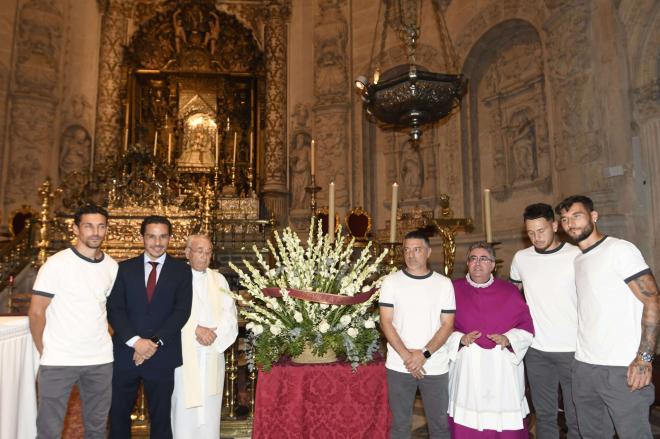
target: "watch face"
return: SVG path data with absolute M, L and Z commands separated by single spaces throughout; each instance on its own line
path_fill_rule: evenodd
M 642 360 L 646 362 L 650 362 L 653 361 L 653 355 L 649 353 L 645 352 L 640 352 L 639 354 Z
M 429 357 L 430 359 L 431 355 L 430 351 L 426 350 L 423 353 L 424 357 L 428 359 Z

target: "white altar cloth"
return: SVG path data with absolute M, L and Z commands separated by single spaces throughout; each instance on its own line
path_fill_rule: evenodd
M 36 379 L 39 363 L 39 356 L 30 334 L 28 316 L 7 316 L 0 318 L 0 438 L 33 439 L 36 435 L 37 400 L 36 395 Z

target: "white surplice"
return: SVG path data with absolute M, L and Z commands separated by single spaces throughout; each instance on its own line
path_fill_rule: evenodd
M 523 428 L 523 420 L 529 413 L 529 407 L 525 397 L 525 384 L 523 358 L 533 339 L 533 335 L 524 330 L 514 328 L 505 333 L 511 344 L 513 352 L 498 346 L 492 349 L 485 349 L 474 343 L 459 350 L 460 340 L 464 334 L 457 331 L 450 336 L 446 344 L 450 356 L 449 379 L 449 404 L 448 413 L 456 423 L 477 430 L 519 430 Z
M 233 344 L 238 334 L 237 313 L 234 301 L 225 291 L 229 290 L 226 278 L 214 270 L 208 269 L 203 272 L 193 270 L 193 300 L 190 318 L 182 330 L 182 341 L 183 365 L 175 370 L 175 384 L 172 400 L 172 429 L 174 439 L 216 439 L 220 437 L 220 419 L 225 368 L 224 351 Z M 215 329 L 217 337 L 211 346 L 203 346 L 196 341 L 195 330 L 198 325 Z

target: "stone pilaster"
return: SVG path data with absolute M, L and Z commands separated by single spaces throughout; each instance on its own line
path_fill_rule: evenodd
M 121 65 L 123 50 L 123 43 L 126 39 L 127 20 L 126 7 L 125 3 L 120 0 L 109 0 L 104 3 L 105 8 L 102 20 L 100 47 L 97 109 L 96 114 L 95 153 L 94 163 L 97 163 L 115 155 L 121 146 L 121 123 L 119 110 L 122 106 L 120 94 L 122 83 L 122 71 Z
M 265 177 L 263 190 L 265 207 L 269 216 L 274 216 L 280 226 L 286 224 L 287 202 L 286 177 L 286 124 L 287 104 L 286 100 L 287 82 L 287 21 L 289 16 L 290 6 L 288 0 L 270 0 L 266 6 L 267 10 L 267 20 L 264 28 L 266 72 L 266 119 L 265 142 Z

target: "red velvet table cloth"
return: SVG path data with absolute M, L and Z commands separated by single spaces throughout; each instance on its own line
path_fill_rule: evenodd
M 386 371 L 383 362 L 359 366 L 355 373 L 349 364 L 340 363 L 308 365 L 301 365 L 288 363 L 276 365 L 268 372 L 261 371 L 258 376 L 252 438 L 261 439 L 344 439 L 349 438 L 372 439 L 387 438 L 390 421 L 390 414 L 387 397 Z

